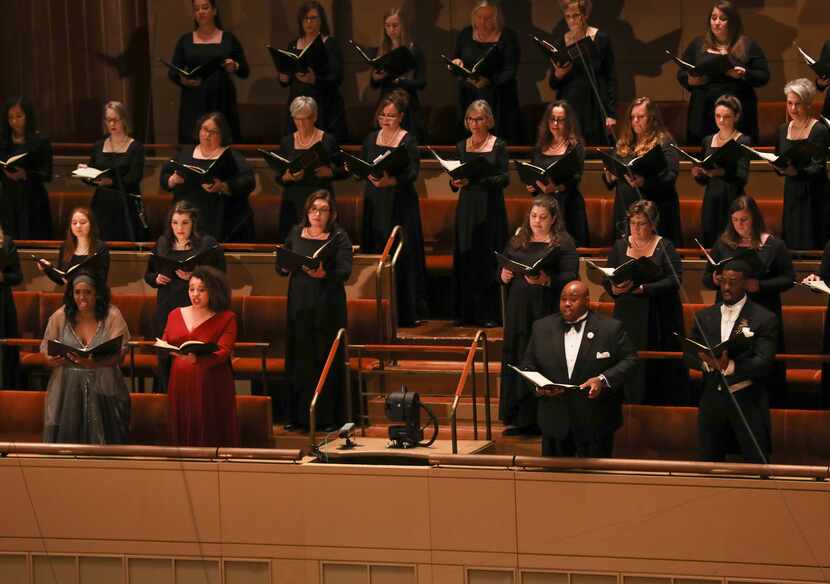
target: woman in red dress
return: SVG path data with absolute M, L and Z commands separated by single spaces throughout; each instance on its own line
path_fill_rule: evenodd
M 172 444 L 185 446 L 239 446 L 239 430 L 236 410 L 233 375 L 230 360 L 237 333 L 236 315 L 230 309 L 230 291 L 223 273 L 208 266 L 198 266 L 193 272 L 189 281 L 190 306 L 174 309 L 169 315 L 163 337 L 168 343 L 178 346 L 187 341 L 214 342 L 220 347 L 216 352 L 197 356 L 174 353 L 168 388 L 169 416 Z

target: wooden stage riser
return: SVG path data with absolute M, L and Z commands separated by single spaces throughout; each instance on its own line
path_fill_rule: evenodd
M 753 160 L 746 192 L 757 198 L 781 198 L 783 194 L 783 179 L 776 174 L 767 163 Z M 423 159 L 416 187 L 422 197 L 458 197 L 449 187 L 448 176 L 441 171 L 436 160 Z M 90 186 L 69 177 L 79 162 L 87 162 L 88 158 L 68 156 L 56 156 L 54 170 L 56 178 L 46 186 L 53 191 L 91 192 Z M 607 189 L 602 178 L 602 164 L 598 161 L 589 159 L 586 163 L 581 186 L 584 196 L 612 196 L 613 192 Z M 274 174 L 260 158 L 249 158 L 249 162 L 256 172 L 257 182 L 255 193 L 277 193 L 283 188 L 274 181 Z M 159 183 L 160 170 L 169 158 L 150 157 L 146 161 L 142 192 L 146 194 L 162 192 Z M 702 198 L 703 188 L 695 182 L 691 175 L 691 167 L 689 163 L 682 162 L 677 185 L 681 198 Z M 337 194 L 349 195 L 363 193 L 363 183 L 350 179 L 335 182 Z M 522 196 L 528 194 L 511 164 L 509 185 L 505 191 L 505 196 Z
M 53 582 L 87 584 L 220 582 L 220 574 L 233 584 L 344 583 L 472 584 L 515 583 L 635 584 L 785 582 L 816 583 L 826 581 L 826 567 L 830 565 L 830 483 L 799 480 L 683 476 L 413 467 L 368 467 L 357 465 L 301 465 L 280 463 L 65 459 L 40 457 L 0 459 L 0 484 L 4 485 L 0 514 L 0 582 Z

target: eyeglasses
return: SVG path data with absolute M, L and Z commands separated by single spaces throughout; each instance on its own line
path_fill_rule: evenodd
M 309 210 L 309 214 L 321 214 L 330 213 L 330 210 L 331 211 L 329 207 L 311 207 Z
M 467 117 L 466 119 L 467 123 L 481 123 L 485 121 L 485 117 Z
M 200 131 L 201 132 L 211 136 L 219 135 L 221 133 L 219 130 L 202 128 Z
M 378 118 L 389 119 L 395 119 L 399 117 L 401 115 L 398 113 L 392 114 L 384 113 L 380 113 L 379 115 L 378 113 Z
M 316 15 L 307 15 L 303 17 L 304 22 L 305 21 L 310 22 L 316 21 L 320 19 L 320 17 Z
M 550 123 L 553 124 L 564 124 L 567 122 L 567 118 L 563 117 L 559 118 L 557 117 L 554 117 L 550 118 Z

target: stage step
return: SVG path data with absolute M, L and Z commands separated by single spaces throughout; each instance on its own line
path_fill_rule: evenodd
M 438 419 L 440 425 L 449 424 L 453 396 L 435 396 L 421 395 L 420 400 Z M 368 402 L 368 412 L 370 424 L 386 423 L 385 408 L 385 398 L 381 396 L 374 396 Z M 468 396 L 462 398 L 458 406 L 457 415 L 459 422 L 472 423 L 473 415 L 472 398 Z M 479 424 L 483 424 L 485 419 L 485 402 L 483 393 L 477 396 L 477 417 Z M 498 398 L 491 397 L 490 404 L 491 420 L 498 420 Z M 428 415 L 422 411 L 421 416 L 422 425 L 428 421 Z

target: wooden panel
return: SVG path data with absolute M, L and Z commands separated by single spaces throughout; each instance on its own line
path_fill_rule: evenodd
M 513 584 L 515 575 L 513 571 L 493 570 L 475 568 L 467 570 L 467 584 Z
M 575 574 L 571 574 L 571 584 L 617 584 L 617 576 L 606 574 Z
M 173 584 L 173 563 L 172 559 L 157 558 L 128 558 L 128 584 L 143 584 L 149 582 L 156 584 Z
M 521 584 L 569 584 L 569 577 L 567 573 L 556 573 L 552 572 L 548 573 L 540 572 L 533 572 L 525 571 L 521 573 Z
M 0 584 L 29 584 L 27 558 L 25 555 L 0 555 Z
M 270 584 L 270 563 L 259 561 L 224 561 L 224 584 Z
M 416 584 L 416 574 L 415 567 L 411 566 L 394 566 L 372 565 L 370 568 L 370 584 Z
M 322 584 L 367 584 L 368 580 L 368 566 L 362 565 L 324 563 L 322 566 Z
M 32 557 L 33 563 L 33 584 L 77 584 L 77 558 L 73 556 L 59 556 L 55 555 L 47 556 L 36 555 Z
M 124 581 L 124 568 L 122 559 L 115 557 L 79 557 L 79 584 L 110 584 L 119 583 Z
M 183 560 L 177 559 L 175 562 L 174 575 L 175 573 L 175 584 L 220 584 L 219 560 Z

